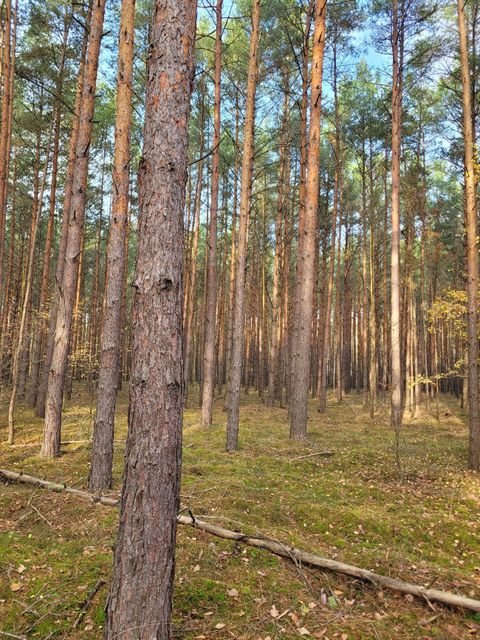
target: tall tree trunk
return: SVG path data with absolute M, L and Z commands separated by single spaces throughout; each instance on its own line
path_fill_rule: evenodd
M 189 271 L 186 275 L 187 280 L 185 290 L 184 321 L 184 351 L 185 355 L 184 368 L 184 379 L 186 399 L 188 403 L 188 387 L 191 377 L 192 365 L 193 321 L 195 313 L 195 309 L 198 265 L 197 264 L 200 227 L 200 218 L 202 201 L 203 179 L 205 132 L 205 95 L 206 91 L 204 78 L 202 78 L 199 85 L 200 99 L 200 133 L 199 156 L 194 201 L 193 230 L 193 237 L 191 243 L 189 259 Z
M 254 146 L 255 103 L 258 70 L 258 50 L 260 31 L 260 0 L 253 0 L 252 13 L 252 29 L 250 45 L 247 87 L 246 110 L 244 131 L 240 202 L 239 222 L 235 277 L 231 357 L 229 370 L 226 451 L 235 451 L 238 447 L 239 413 L 242 360 L 244 341 L 245 289 L 245 278 L 249 211 L 251 203 L 251 188 L 253 168 Z
M 218 327 L 216 353 L 217 383 L 217 397 L 221 396 L 226 377 L 226 371 L 225 367 L 226 363 L 227 313 L 227 296 L 229 276 L 228 262 L 227 255 L 229 250 L 228 243 L 228 212 L 229 176 L 227 172 L 223 177 L 222 196 L 222 236 L 221 255 L 219 263 L 221 271 L 219 276 L 220 280 L 220 290 L 217 305 Z
M 59 302 L 52 360 L 49 376 L 46 403 L 44 437 L 42 455 L 46 457 L 58 456 L 60 452 L 61 419 L 64 385 L 67 366 L 78 271 L 78 265 L 84 227 L 89 151 L 94 113 L 97 73 L 105 7 L 105 0 L 94 0 L 91 22 L 79 121 L 78 139 L 76 149 L 68 233 L 61 291 Z
M 479 351 L 478 343 L 478 257 L 477 218 L 475 188 L 475 168 L 474 147 L 475 141 L 473 136 L 470 76 L 468 57 L 468 48 L 465 17 L 464 0 L 458 0 L 458 19 L 460 54 L 463 97 L 463 128 L 465 173 L 464 177 L 465 185 L 465 218 L 467 249 L 467 335 L 468 346 L 467 351 L 468 385 L 469 427 L 470 432 L 468 465 L 471 470 L 480 471 L 480 420 L 479 397 L 478 362 Z
M 13 77 L 12 34 L 12 13 L 11 0 L 5 0 L 5 20 L 3 50 L 3 91 L 0 130 L 0 311 L 5 303 L 4 299 L 6 294 L 4 287 L 5 280 L 3 276 L 3 269 L 5 246 L 6 213 L 8 178 L 10 139 L 11 132 L 9 118 L 13 97 L 11 89 L 11 77 Z
M 228 383 L 230 368 L 233 338 L 234 310 L 236 259 L 238 234 L 237 233 L 237 214 L 238 198 L 239 150 L 240 122 L 238 92 L 236 92 L 235 97 L 235 159 L 233 183 L 232 222 L 231 231 L 230 261 L 229 280 L 228 313 L 227 333 L 226 356 L 226 376 L 227 380 L 225 397 L 224 410 L 227 411 L 228 405 L 229 383 Z
M 61 290 L 65 261 L 65 257 L 68 235 L 73 181 L 75 165 L 75 156 L 78 137 L 84 80 L 85 62 L 92 11 L 92 0 L 90 0 L 89 6 L 86 18 L 86 27 L 83 37 L 75 100 L 73 112 L 72 129 L 70 137 L 66 176 L 64 190 L 64 198 L 62 212 L 62 220 L 58 252 L 55 273 L 53 300 L 50 309 L 45 355 L 45 359 L 39 382 L 36 404 L 36 416 L 45 418 L 45 408 L 49 374 L 51 366 L 55 342 L 55 332 L 59 305 L 62 291 Z
M 13 445 L 14 439 L 14 428 L 15 430 L 14 418 L 17 396 L 19 389 L 20 369 L 22 356 L 25 346 L 26 331 L 29 319 L 29 311 L 31 307 L 31 295 L 34 276 L 34 268 L 36 241 L 40 220 L 44 192 L 48 171 L 51 139 L 54 122 L 52 120 L 52 126 L 46 149 L 46 156 L 43 176 L 40 188 L 36 192 L 33 199 L 31 226 L 29 242 L 29 252 L 27 260 L 27 267 L 26 271 L 21 314 L 18 331 L 16 347 L 14 353 L 12 371 L 12 388 L 10 398 L 8 413 L 8 443 Z
M 290 408 L 290 438 L 298 440 L 306 439 L 307 431 L 307 410 L 310 368 L 309 363 L 312 327 L 314 288 L 314 273 L 319 177 L 321 118 L 321 106 L 323 62 L 325 39 L 326 0 L 317 0 L 315 11 L 315 23 L 313 41 L 309 139 L 307 158 L 305 208 L 299 222 L 299 236 L 297 252 L 297 265 L 295 294 L 296 300 L 296 308 L 293 333 Z
M 339 211 L 341 184 L 341 168 L 342 170 L 340 120 L 337 84 L 337 47 L 335 38 L 333 52 L 333 73 L 334 95 L 335 135 L 334 151 L 335 159 L 333 205 L 330 255 L 325 303 L 323 327 L 324 334 L 320 342 L 322 350 L 320 357 L 321 364 L 318 382 L 318 411 L 323 414 L 326 410 L 327 398 L 327 377 L 328 363 L 331 347 L 331 314 L 334 286 L 335 260 L 337 233 L 337 221 L 339 217 Z
M 388 216 L 389 210 L 388 183 L 387 174 L 388 176 L 388 146 L 386 143 L 385 148 L 385 156 L 383 168 L 384 198 L 383 235 L 383 267 L 382 290 L 383 311 L 382 322 L 382 339 L 383 343 L 382 366 L 383 370 L 382 375 L 382 380 L 383 396 L 386 401 L 389 378 L 390 344 L 388 327 L 389 307 L 387 296 L 388 266 Z
M 15 60 L 18 22 L 18 0 L 15 0 L 14 10 L 12 18 L 11 41 L 10 49 L 11 55 L 9 73 L 10 78 L 9 97 L 8 104 L 9 102 L 8 115 L 6 149 L 6 176 L 5 191 L 3 195 L 5 218 L 2 223 L 6 224 L 6 215 L 8 188 L 8 181 L 12 140 L 13 113 L 14 101 L 15 73 Z M 7 284 L 11 279 L 11 274 L 9 270 L 5 279 L 3 276 L 3 266 L 0 269 L 0 332 L 4 324 L 4 320 L 8 321 L 8 310 L 10 303 Z M 0 335 L 0 373 L 2 369 L 2 360 L 4 348 L 4 338 L 3 331 Z M 2 241 L 5 245 L 5 233 Z M 2 307 L 2 293 L 4 296 Z M 6 287 L 2 292 L 2 286 Z M 5 285 L 1 280 L 5 280 Z M 16 181 L 13 181 L 14 186 Z
M 284 72 L 284 99 L 282 120 L 280 134 L 278 195 L 277 200 L 277 212 L 275 224 L 275 241 L 273 270 L 272 309 L 272 316 L 270 336 L 269 353 L 268 392 L 267 404 L 272 407 L 277 399 L 281 399 L 280 374 L 279 365 L 281 328 L 282 296 L 281 284 L 283 252 L 283 231 L 286 217 L 287 203 L 285 195 L 286 191 L 286 180 L 288 172 L 287 168 L 290 161 L 290 148 L 288 132 L 289 106 L 289 81 L 288 72 Z
M 335 265 L 335 260 L 337 236 L 337 224 L 339 204 L 339 161 L 336 157 L 335 164 L 334 189 L 333 200 L 330 257 L 328 271 L 328 277 L 326 285 L 327 289 L 326 293 L 323 328 L 324 335 L 321 341 L 322 352 L 320 356 L 321 363 L 318 381 L 318 396 L 319 400 L 318 409 L 319 413 L 325 413 L 327 404 L 327 382 L 328 361 L 330 356 L 331 346 L 331 315 L 334 285 Z M 340 152 L 339 146 L 335 151 L 336 155 Z
M 217 222 L 219 191 L 220 144 L 221 126 L 221 81 L 222 49 L 222 6 L 223 0 L 217 0 L 216 7 L 215 73 L 214 80 L 214 128 L 212 162 L 212 177 L 210 219 L 208 242 L 205 318 L 204 351 L 203 358 L 203 378 L 201 422 L 203 427 L 210 426 L 212 422 L 212 411 L 215 380 L 215 341 L 217 290 Z
M 367 229 L 368 225 L 367 218 L 367 204 L 366 171 L 366 161 L 365 140 L 362 140 L 362 147 L 361 175 L 362 185 L 362 235 L 361 239 L 362 249 L 362 254 L 361 258 L 362 266 L 362 341 L 363 345 L 362 358 L 362 380 L 363 408 L 367 409 L 369 398 L 369 358 L 371 346 L 370 341 L 370 330 L 369 321 L 371 309 L 369 310 L 367 256 Z
M 370 347 L 369 372 L 369 398 L 370 418 L 373 419 L 375 415 L 377 388 L 377 342 L 376 319 L 375 277 L 374 242 L 373 208 L 372 207 L 370 213 L 371 219 L 370 223 L 369 244 L 369 325 Z
M 117 88 L 117 96 L 113 177 L 113 195 L 111 217 L 107 250 L 107 273 L 105 295 L 105 310 L 101 338 L 96 414 L 94 424 L 89 487 L 91 491 L 111 488 L 112 480 L 112 472 L 115 408 L 119 375 L 124 277 L 127 245 L 125 241 L 128 217 L 131 115 L 134 35 L 135 0 L 122 0 L 120 23 Z
M 301 69 L 302 79 L 302 88 L 300 108 L 300 173 L 299 196 L 299 207 L 301 213 L 305 206 L 306 182 L 308 143 L 308 128 L 307 121 L 308 99 L 309 77 L 309 47 L 313 13 L 316 4 L 316 0 L 309 0 L 306 10 L 305 30 L 303 35 L 302 50 L 302 65 Z
M 188 119 L 193 71 L 193 52 L 195 36 L 196 3 L 189 0 L 164 1 L 155 0 L 147 76 L 146 118 L 140 182 L 140 219 L 138 253 L 134 279 L 133 352 L 130 394 L 129 430 L 125 458 L 125 472 L 121 504 L 119 531 L 115 552 L 113 577 L 107 609 L 105 639 L 110 640 L 122 637 L 140 640 L 169 640 L 174 573 L 174 556 L 180 485 L 182 414 L 184 396 L 183 377 L 182 304 L 183 241 L 185 192 L 187 172 Z
M 41 365 L 42 344 L 44 337 L 50 269 L 51 253 L 54 231 L 59 155 L 61 117 L 62 113 L 60 100 L 55 100 L 54 133 L 52 159 L 52 168 L 50 184 L 50 195 L 49 214 L 45 242 L 38 309 L 38 315 L 32 349 L 29 404 L 32 408 L 36 406 Z M 56 89 L 57 95 L 61 97 L 62 91 L 67 43 L 71 20 L 70 13 L 66 13 L 64 23 L 63 42 Z
M 400 306 L 401 302 L 400 243 L 400 162 L 401 140 L 403 76 L 404 17 L 399 5 L 404 0 L 393 0 L 392 48 L 393 56 L 392 101 L 392 157 L 391 220 L 392 228 L 391 251 L 391 421 L 396 439 L 396 462 L 400 465 L 398 445 L 398 441 L 402 424 L 403 398 L 401 363 L 401 329 Z
M 0 384 L 3 380 L 6 373 L 3 368 L 2 364 L 6 355 L 5 346 L 12 322 L 12 310 L 14 307 L 15 294 L 14 279 L 14 259 L 16 256 L 16 244 L 15 239 L 16 235 L 17 213 L 17 191 L 15 185 L 12 191 L 12 200 L 10 220 L 10 234 L 9 251 L 5 287 L 5 306 L 3 310 L 3 314 L 0 341 Z M 14 155 L 13 184 L 16 185 L 17 173 L 17 153 L 15 148 Z

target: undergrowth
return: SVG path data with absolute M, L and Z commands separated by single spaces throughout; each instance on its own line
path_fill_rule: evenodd
M 222 398 L 216 401 L 214 423 L 210 429 L 202 429 L 194 397 L 184 416 L 182 506 L 202 518 L 244 532 L 270 536 L 276 540 L 401 579 L 480 598 L 480 478 L 464 470 L 467 453 L 466 419 L 452 399 L 443 398 L 439 422 L 425 412 L 404 424 L 401 441 L 401 475 L 395 467 L 394 446 L 386 405 L 380 405 L 374 421 L 363 411 L 360 397 L 353 394 L 340 404 L 331 400 L 326 414 L 320 415 L 311 401 L 308 442 L 298 444 L 288 439 L 288 413 L 282 408 L 267 408 L 253 393 L 242 397 L 239 453 L 224 453 L 225 421 Z M 224 541 L 186 527 L 179 527 L 173 636 L 186 639 L 243 638 L 247 640 L 308 637 L 348 640 L 375 639 L 450 639 L 480 637 L 480 619 L 471 613 L 451 610 L 378 589 L 342 576 L 298 566 L 263 551 Z M 76 498 L 17 484 L 0 484 L 0 632 L 28 638 L 101 639 L 117 518 L 116 509 L 86 504 Z M 80 387 L 65 409 L 62 456 L 53 462 L 39 458 L 42 422 L 20 405 L 17 415 L 16 447 L 0 446 L 0 466 L 85 488 L 87 483 L 93 410 L 90 395 Z M 119 399 L 115 454 L 115 490 L 120 489 L 126 424 L 126 392 Z M 105 581 L 81 618 L 79 612 L 100 579 Z M 0 425 L 6 425 L 6 401 L 0 404 Z M 332 450 L 333 456 L 310 455 Z

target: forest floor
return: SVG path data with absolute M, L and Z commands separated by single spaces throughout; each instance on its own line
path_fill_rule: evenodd
M 307 444 L 288 441 L 288 421 L 285 409 L 267 408 L 253 393 L 242 398 L 240 451 L 233 455 L 224 453 L 225 414 L 220 399 L 215 405 L 215 423 L 210 430 L 201 430 L 199 409 L 189 407 L 185 412 L 184 454 L 182 504 L 200 518 L 248 533 L 260 533 L 305 550 L 416 583 L 480 598 L 480 477 L 464 471 L 468 438 L 464 417 L 453 398 L 442 398 L 440 422 L 425 414 L 404 426 L 400 451 L 403 467 L 401 477 L 397 472 L 386 404 L 372 421 L 362 409 L 360 396 L 352 395 L 339 405 L 331 399 L 326 415 L 317 414 L 312 400 Z M 450 609 L 380 589 L 343 576 L 299 566 L 261 550 L 245 547 L 184 526 L 179 527 L 174 615 L 174 638 L 211 639 L 237 638 L 255 640 L 307 637 L 346 640 L 459 639 L 480 637 L 480 615 Z M 85 503 L 74 497 L 19 484 L 0 484 L 0 638 L 54 638 L 92 640 L 101 638 L 118 509 Z M 0 466 L 83 488 L 87 486 L 93 402 L 86 390 L 76 389 L 65 411 L 63 440 L 80 442 L 63 446 L 63 455 L 52 463 L 38 457 L 42 425 L 25 407 L 17 411 L 17 447 L 0 444 Z M 120 486 L 126 423 L 126 395 L 123 391 L 118 406 L 115 488 Z M 100 579 L 105 581 L 91 601 L 84 617 L 78 620 L 79 611 Z M 0 404 L 0 425 L 6 425 L 6 400 Z M 335 452 L 332 457 L 303 456 L 328 449 Z

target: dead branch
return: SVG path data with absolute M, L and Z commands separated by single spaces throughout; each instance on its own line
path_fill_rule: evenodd
M 320 452 L 316 452 L 304 455 L 299 456 L 289 459 L 289 463 L 317 456 L 326 457 L 330 457 L 336 454 L 335 453 L 334 451 L 318 451 Z
M 96 582 L 96 583 L 81 606 L 80 611 L 74 623 L 73 627 L 74 629 L 78 628 L 82 621 L 93 599 L 102 586 L 106 584 L 105 580 L 101 579 Z
M 191 526 L 197 529 L 223 539 L 232 540 L 253 547 L 267 550 L 276 555 L 296 562 L 350 576 L 383 588 L 415 596 L 423 600 L 428 604 L 432 602 L 437 602 L 450 606 L 480 612 L 480 601 L 452 593 L 420 586 L 378 574 L 369 570 L 319 556 L 312 553 L 288 546 L 268 538 L 260 538 L 227 529 L 195 518 L 191 516 L 179 515 L 177 519 L 179 524 Z M 21 482 L 46 488 L 54 491 L 70 493 L 90 502 L 103 504 L 107 506 L 118 506 L 119 500 L 72 488 L 65 485 L 48 481 L 28 475 L 7 470 L 0 469 L 0 476 L 7 480 Z

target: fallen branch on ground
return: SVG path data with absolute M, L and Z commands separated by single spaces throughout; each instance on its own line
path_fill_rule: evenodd
M 371 571 L 326 558 L 282 544 L 268 538 L 262 538 L 251 536 L 199 520 L 192 516 L 179 515 L 177 519 L 179 524 L 191 526 L 220 538 L 240 542 L 246 545 L 267 550 L 281 557 L 300 563 L 350 576 L 390 590 L 412 595 L 422 599 L 428 603 L 437 602 L 454 607 L 480 612 L 480 601 L 448 592 L 416 585 L 375 573 Z M 54 491 L 70 493 L 90 502 L 103 504 L 107 506 L 118 506 L 119 500 L 72 488 L 63 484 L 51 482 L 25 474 L 0 469 L 0 476 L 7 480 L 21 482 L 46 488 Z
M 108 506 L 119 506 L 119 499 L 91 493 L 87 491 L 81 490 L 71 487 L 69 487 L 65 484 L 53 482 L 25 474 L 2 469 L 0 472 L 0 476 L 8 480 L 15 481 L 42 487 L 57 492 L 62 492 L 72 494 L 78 497 L 93 503 L 99 503 Z
M 1 631 L 0 629 L 0 636 L 4 636 L 10 638 L 12 638 L 16 640 L 27 640 L 26 636 L 19 636 L 5 631 Z
M 26 443 L 20 443 L 8 445 L 9 449 L 20 448 L 37 447 L 41 447 L 43 443 L 41 442 L 28 442 Z M 80 444 L 91 444 L 93 439 L 89 439 L 75 440 L 67 440 L 61 442 L 61 446 L 66 446 Z M 118 446 L 126 444 L 126 440 L 115 440 L 113 445 Z
M 289 463 L 293 463 L 292 462 L 317 456 L 326 457 L 330 457 L 335 455 L 335 451 L 318 451 L 320 452 L 316 452 L 304 455 L 299 456 L 289 459 Z
M 80 611 L 74 623 L 73 628 L 75 629 L 79 627 L 83 619 L 95 596 L 102 586 L 106 584 L 105 580 L 101 579 L 96 582 L 96 583 L 81 606 Z

